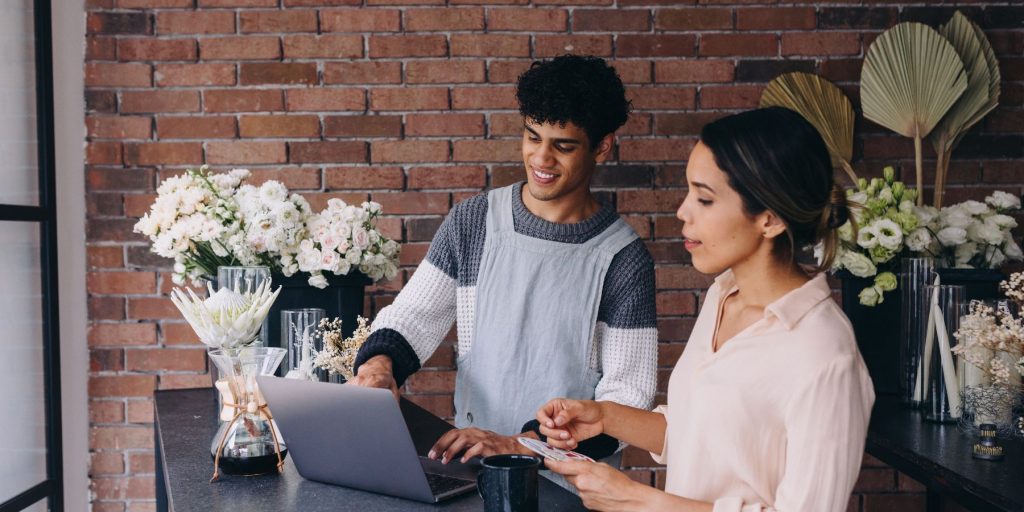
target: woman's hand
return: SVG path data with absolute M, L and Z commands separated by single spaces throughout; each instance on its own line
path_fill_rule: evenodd
M 536 417 L 540 424 L 540 432 L 547 437 L 547 442 L 556 447 L 569 450 L 575 449 L 579 442 L 597 436 L 604 431 L 604 413 L 599 403 L 591 400 L 574 400 L 558 398 L 550 401 L 538 410 Z
M 611 511 L 648 510 L 645 495 L 653 489 L 631 480 L 628 476 L 606 464 L 583 461 L 566 461 L 558 462 L 549 458 L 544 460 L 546 468 L 563 476 L 578 489 L 581 498 L 585 507 L 590 510 Z

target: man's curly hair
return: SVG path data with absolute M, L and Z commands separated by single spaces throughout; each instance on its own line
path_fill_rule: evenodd
M 519 77 L 516 92 L 520 112 L 524 117 L 540 124 L 553 123 L 564 126 L 568 121 L 585 130 L 592 150 L 602 138 L 616 130 L 626 122 L 632 104 L 625 98 L 624 87 L 615 69 L 600 58 L 567 54 L 547 61 L 536 61 Z

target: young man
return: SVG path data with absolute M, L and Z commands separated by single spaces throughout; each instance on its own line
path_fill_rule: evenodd
M 390 388 L 393 392 L 430 357 L 457 319 L 458 353 L 455 404 L 455 429 L 438 440 L 430 456 L 446 461 L 502 453 L 531 453 L 514 439 L 519 435 L 538 437 L 534 412 L 549 399 L 560 396 L 611 401 L 649 410 L 656 390 L 657 342 L 653 261 L 644 244 L 611 206 L 599 204 L 589 188 L 597 165 L 611 157 L 615 131 L 625 123 L 630 106 L 616 72 L 601 59 L 567 55 L 535 64 L 518 79 L 517 96 L 525 122 L 522 148 L 527 181 L 482 194 L 454 206 L 434 238 L 425 260 L 391 305 L 381 310 L 372 325 L 373 332 L 357 355 L 355 385 Z M 578 450 L 596 459 L 613 454 L 619 446 L 615 439 L 605 436 L 581 444 Z

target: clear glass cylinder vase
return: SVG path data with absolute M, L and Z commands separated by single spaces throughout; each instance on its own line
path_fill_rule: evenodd
M 989 348 L 975 338 L 960 338 L 959 342 L 966 345 L 964 355 L 959 358 L 958 373 L 963 406 L 963 413 L 960 419 L 961 429 L 973 435 L 978 435 L 980 424 L 994 424 L 999 437 L 1009 437 L 1019 435 L 1016 420 L 1021 404 L 1022 383 L 1020 374 L 1015 370 L 1019 360 L 1018 354 Z M 998 324 L 1006 320 L 1013 322 L 1019 321 L 1019 309 L 1013 301 L 1003 300 L 973 300 L 963 306 L 962 316 L 976 315 L 976 322 L 981 323 L 981 317 L 990 317 L 993 324 Z M 1008 369 L 1009 378 L 997 380 L 993 378 L 993 369 L 996 365 Z
M 919 387 L 918 380 L 922 373 L 920 349 L 923 345 L 924 337 L 923 329 L 925 322 L 921 317 L 926 314 L 927 297 L 925 291 L 925 286 L 932 283 L 934 276 L 934 260 L 930 258 L 904 258 L 901 263 L 899 278 L 899 289 L 901 302 L 900 325 L 899 369 L 899 392 L 902 403 L 916 406 L 920 405 L 920 396 L 915 396 L 915 388 Z
M 266 266 L 222 266 L 217 268 L 217 290 L 227 287 L 240 294 L 252 294 L 265 282 L 271 282 L 270 268 Z M 266 346 L 268 323 L 264 318 L 263 326 L 252 346 Z
M 319 324 L 326 316 L 326 311 L 321 308 L 286 309 L 281 312 L 281 339 L 288 352 L 284 367 L 284 377 L 308 380 L 323 380 L 322 371 L 313 368 L 313 360 L 318 352 L 322 350 L 322 338 L 318 332 Z
M 958 421 L 962 412 L 962 400 L 957 372 L 957 356 L 951 352 L 957 341 L 954 335 L 959 328 L 965 297 L 965 287 L 957 285 L 925 285 L 928 302 L 926 306 L 924 339 L 921 350 L 923 374 L 921 381 L 923 385 L 922 406 L 925 420 L 943 423 L 952 423 Z
M 280 470 L 287 455 L 287 448 L 256 384 L 256 376 L 273 375 L 284 357 L 287 350 L 281 348 L 243 347 L 244 348 L 214 350 L 208 354 L 220 371 L 222 378 L 217 387 L 228 390 L 224 395 L 230 399 L 224 401 L 220 419 L 230 416 L 227 420 L 222 422 L 211 444 L 211 456 L 214 460 L 215 468 L 213 480 L 217 479 L 220 472 L 236 475 L 253 475 L 269 473 Z

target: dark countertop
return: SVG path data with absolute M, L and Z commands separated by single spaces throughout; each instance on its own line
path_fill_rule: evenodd
M 954 425 L 941 425 L 923 421 L 920 413 L 902 406 L 894 396 L 879 396 L 873 409 L 866 447 L 868 453 L 927 486 L 930 492 L 948 496 L 973 511 L 1024 511 L 1024 443 L 1020 440 L 998 440 L 1004 448 L 1005 457 L 1002 461 L 992 462 L 972 458 L 971 449 L 977 439 L 961 431 Z
M 431 505 L 305 480 L 298 474 L 290 457 L 286 459 L 284 473 L 251 477 L 223 475 L 219 482 L 209 483 L 213 468 L 210 452 L 211 443 L 217 429 L 215 396 L 210 388 L 187 390 L 159 391 L 155 393 L 155 420 L 158 510 L 186 511 L 199 510 L 244 510 L 248 512 L 295 510 L 307 512 L 330 511 L 410 511 L 423 510 L 478 511 L 483 509 L 482 502 L 476 492 L 436 505 Z M 542 477 L 540 481 L 540 511 L 566 511 L 585 510 L 579 498 Z M 418 451 L 425 452 L 437 436 L 436 425 L 423 429 L 416 429 L 425 411 L 404 400 L 402 408 Z

